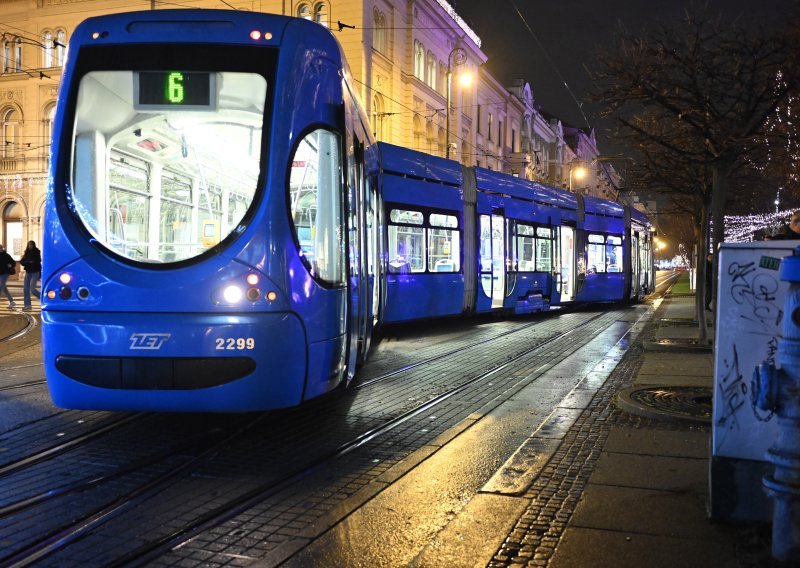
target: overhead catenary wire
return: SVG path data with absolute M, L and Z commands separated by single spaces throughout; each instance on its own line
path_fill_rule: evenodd
M 587 127 L 592 128 L 583 110 L 582 106 L 547 51 L 529 24 L 514 0 L 508 0 L 522 21 L 525 27 L 532 37 L 544 55 L 551 68 L 565 87 L 570 96 L 575 103 Z

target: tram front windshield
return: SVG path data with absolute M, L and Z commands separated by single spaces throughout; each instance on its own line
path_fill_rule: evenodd
M 101 245 L 130 261 L 161 264 L 187 261 L 216 246 L 239 228 L 255 198 L 261 166 L 267 81 L 262 74 L 237 71 L 170 70 L 96 70 L 85 73 L 79 83 L 72 136 L 71 194 L 73 208 L 89 233 Z

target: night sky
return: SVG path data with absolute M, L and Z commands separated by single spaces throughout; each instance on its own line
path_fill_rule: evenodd
M 590 125 L 596 129 L 602 154 L 605 125 L 599 120 L 586 98 L 592 84 L 584 66 L 591 67 L 599 46 L 611 46 L 620 22 L 630 31 L 645 30 L 656 22 L 670 23 L 680 21 L 685 9 L 693 3 L 689 0 L 561 0 L 557 2 L 541 0 L 478 0 L 452 0 L 451 3 L 482 39 L 482 48 L 488 57 L 487 67 L 494 76 L 508 86 L 516 77 L 523 77 L 530 83 L 535 101 L 545 111 L 557 116 L 570 125 L 587 127 L 578 105 L 562 82 L 566 81 L 578 102 L 584 103 L 583 110 Z M 739 17 L 768 29 L 775 29 L 796 13 L 797 0 L 708 0 L 711 13 L 721 13 L 725 20 Z M 515 3 L 545 50 L 541 49 L 513 7 Z

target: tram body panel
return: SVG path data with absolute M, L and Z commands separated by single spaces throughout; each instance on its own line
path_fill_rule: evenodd
M 584 284 L 576 297 L 578 301 L 591 302 L 619 301 L 624 299 L 625 281 L 625 249 L 629 244 L 626 234 L 623 207 L 616 203 L 584 195 L 585 215 L 583 226 L 586 260 L 586 275 Z
M 383 193 L 386 215 L 387 272 L 386 277 L 387 303 L 384 322 L 391 323 L 430 318 L 460 315 L 463 310 L 464 283 L 463 264 L 463 205 L 461 169 L 458 163 L 383 143 L 378 143 L 381 150 Z

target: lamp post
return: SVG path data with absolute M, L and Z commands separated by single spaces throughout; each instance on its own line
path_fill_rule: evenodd
M 569 181 L 569 191 L 573 193 L 573 178 L 580 180 L 584 178 L 588 174 L 587 168 L 581 165 L 577 165 L 577 166 L 573 163 L 570 164 Z
M 450 158 L 450 110 L 451 98 L 452 76 L 452 71 L 453 67 L 463 65 L 466 61 L 466 52 L 463 48 L 455 47 L 448 53 L 447 70 L 446 107 L 446 159 Z

